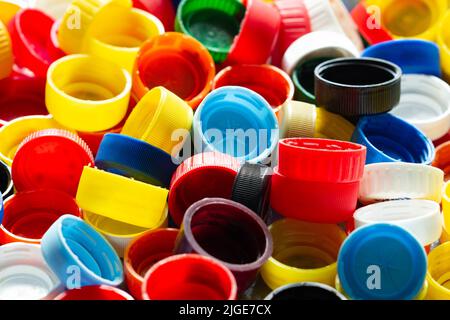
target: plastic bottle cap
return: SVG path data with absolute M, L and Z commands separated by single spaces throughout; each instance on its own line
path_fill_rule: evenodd
M 55 275 L 46 264 L 41 252 L 40 245 L 21 243 L 11 243 L 0 247 L 0 299 L 5 300 L 37 300 L 42 299 L 48 295 L 52 290 L 58 286 L 59 282 Z
M 220 197 L 229 199 L 231 197 L 232 187 L 240 165 L 238 161 L 229 155 L 218 153 L 207 152 L 197 154 L 187 159 L 178 167 L 173 176 L 169 190 L 168 206 L 170 214 L 175 224 L 179 226 L 182 224 L 184 214 L 189 207 L 194 203 L 204 198 Z
M 269 103 L 276 113 L 286 107 L 292 100 L 294 93 L 294 87 L 292 81 L 286 73 L 276 67 L 269 65 L 235 65 L 223 69 L 215 77 L 213 85 L 213 90 L 225 86 L 238 86 L 245 87 L 258 93 Z
M 12 176 L 16 190 L 21 191 L 35 190 L 43 188 L 58 189 L 71 195 L 75 196 L 82 171 L 84 166 L 94 164 L 94 159 L 91 152 L 84 141 L 74 134 L 64 130 L 52 129 L 48 129 L 33 133 L 24 139 L 18 148 L 12 164 Z
M 300 301 L 312 301 L 310 300 L 319 301 L 334 301 L 347 300 L 347 298 L 335 289 L 329 286 L 323 284 L 308 282 L 303 282 L 301 283 L 289 284 L 278 288 L 270 293 L 264 300 L 269 300 Z
M 55 61 L 66 55 L 66 54 L 60 47 L 58 39 L 58 32 L 61 21 L 61 19 L 57 20 L 55 20 L 51 28 L 50 33 L 50 39 L 48 43 L 47 44 L 47 50 L 51 61 Z
M 387 223 L 397 225 L 407 230 L 424 246 L 429 245 L 440 239 L 442 231 L 442 220 L 439 203 L 427 200 L 398 200 L 396 201 L 390 201 L 368 205 L 355 211 L 354 216 L 356 228 L 371 224 L 380 223 Z
M 59 124 L 50 116 L 27 116 L 18 118 L 7 123 L 7 124 L 0 128 L 0 159 L 5 162 L 10 167 L 15 156 L 17 149 L 24 139 L 31 134 L 41 130 L 50 129 L 63 129 L 63 127 Z
M 35 9 L 23 9 L 17 13 L 9 24 L 9 28 L 12 41 L 14 43 L 13 50 L 16 63 L 20 66 L 25 67 L 32 71 L 38 77 L 45 77 L 52 60 L 47 49 L 47 45 L 50 41 L 50 33 L 54 20 L 43 12 Z
M 137 98 L 141 98 L 150 90 L 155 87 L 162 86 L 177 95 L 194 109 L 197 107 L 211 89 L 212 82 L 215 74 L 215 67 L 214 62 L 209 52 L 200 42 L 189 36 L 173 32 L 169 32 L 153 38 L 146 42 L 141 47 L 137 57 L 136 69 L 133 74 L 133 93 Z
M 194 146 L 197 152 L 214 151 L 222 152 L 234 156 L 240 160 L 255 163 L 266 161 L 276 147 L 279 133 L 277 120 L 274 112 L 266 100 L 254 91 L 241 87 L 228 86 L 214 90 L 205 98 L 194 115 L 193 131 L 194 135 Z
M 341 26 L 338 19 L 334 12 L 330 2 L 327 0 L 303 0 L 304 4 L 307 9 L 310 18 L 311 28 L 312 31 L 329 31 L 338 32 L 344 34 L 344 31 Z
M 340 249 L 338 261 L 338 274 L 344 291 L 353 299 L 411 300 L 420 292 L 425 279 L 427 264 L 425 251 L 416 238 L 404 229 L 398 226 L 387 224 L 373 224 L 355 230 L 346 240 Z M 375 279 L 371 282 L 371 276 Z
M 432 75 L 438 77 L 442 75 L 439 57 L 439 48 L 434 42 L 417 39 L 402 39 L 404 40 L 387 41 L 369 47 L 362 52 L 362 57 L 378 58 L 389 61 L 399 66 L 402 70 L 403 74 L 419 74 Z
M 246 11 L 245 6 L 238 0 L 227 0 L 229 1 L 217 0 L 206 1 L 198 0 L 184 0 L 178 6 L 175 24 L 175 30 L 192 36 L 202 43 L 208 50 L 216 63 L 222 63 L 227 57 L 236 35 L 240 32 L 240 25 Z
M 271 63 L 276 66 L 281 66 L 281 61 L 284 54 L 288 47 L 297 39 L 312 31 L 311 29 L 310 17 L 303 1 L 291 0 L 275 0 L 274 4 L 280 15 L 280 28 L 277 43 L 276 43 L 272 57 Z
M 450 88 L 448 84 L 437 77 L 422 75 L 404 75 L 402 78 L 400 103 L 390 112 L 403 119 L 419 128 L 429 138 L 434 141 L 446 135 L 450 129 Z
M 450 12 L 447 12 L 445 16 L 442 20 L 439 27 L 437 34 L 437 42 L 440 48 L 441 61 L 441 65 L 448 82 L 450 79 L 450 32 L 448 26 L 450 22 Z
M 55 273 L 63 284 L 68 284 L 75 271 L 80 276 L 80 286 L 97 285 L 106 285 L 117 286 L 121 284 L 123 280 L 123 274 L 122 263 L 111 245 L 98 233 L 81 219 L 70 215 L 63 215 L 52 225 L 44 235 L 41 242 L 41 249 L 46 262 Z
M 105 135 L 99 147 L 95 161 L 95 165 L 100 169 L 113 173 L 132 178 L 144 182 L 164 187 L 169 187 L 172 176 L 178 165 L 174 161 L 169 154 L 147 143 L 137 139 L 122 135 L 109 133 Z
M 133 297 L 124 291 L 114 287 L 103 285 L 98 286 L 86 286 L 76 289 L 68 290 L 56 296 L 53 300 L 98 300 L 134 300 Z
M 316 224 L 304 222 L 299 220 L 281 219 L 274 223 L 269 228 L 273 238 L 274 248 L 272 256 L 261 268 L 261 275 L 265 283 L 273 290 L 288 284 L 303 282 L 313 282 L 326 284 L 332 286 L 336 275 L 336 262 L 340 245 L 345 240 L 346 236 L 345 232 L 338 226 L 333 224 Z
M 316 108 L 316 118 L 315 133 L 314 137 L 344 141 L 350 141 L 352 136 L 355 129 L 354 125 L 343 117 L 341 116 L 327 111 L 323 108 Z
M 0 161 L 0 193 L 3 197 L 3 199 L 5 199 L 14 193 L 13 187 L 13 183 L 12 181 L 10 168 L 2 161 Z
M 72 197 L 61 191 L 48 189 L 42 189 L 34 191 L 19 192 L 8 198 L 4 203 L 4 214 L 0 228 L 0 243 L 4 244 L 12 242 L 22 242 L 40 244 L 43 235 L 54 222 L 62 215 L 67 214 L 79 217 L 81 216 L 81 211 Z
M 48 111 L 54 116 L 55 120 L 67 127 L 80 131 L 94 132 L 109 129 L 118 124 L 124 117 L 127 111 L 130 98 L 131 84 L 131 78 L 128 72 L 111 62 L 89 55 L 69 55 L 53 63 L 48 70 L 46 90 L 46 103 Z
M 280 15 L 277 9 L 272 5 L 259 0 L 245 0 L 244 4 L 246 7 L 245 15 L 242 20 L 240 27 L 240 31 L 234 39 L 227 57 L 224 63 L 225 65 L 242 64 L 262 64 L 267 63 L 271 55 L 273 49 L 276 43 L 280 26 Z
M 164 28 L 161 22 L 157 18 L 145 11 L 118 6 L 111 6 L 98 14 L 92 22 L 89 31 L 86 35 L 83 51 L 101 58 L 116 63 L 132 74 L 139 49 L 146 40 L 151 39 L 164 33 Z
M 118 175 L 86 166 L 83 171 L 78 188 L 76 198 L 78 204 L 83 210 L 115 220 L 125 223 L 144 228 L 154 228 L 159 224 L 164 213 L 165 209 L 168 190 Z M 141 201 L 144 199 L 149 199 L 146 201 Z
M 113 247 L 121 259 L 124 257 L 125 250 L 129 243 L 147 231 L 167 227 L 168 223 L 168 208 L 166 206 L 159 222 L 154 228 L 144 228 L 114 220 L 103 216 L 88 212 L 84 212 L 83 217 L 85 221 L 103 235 Z
M 386 163 L 373 163 L 365 166 L 363 179 L 362 179 L 359 192 L 359 201 L 365 205 L 376 202 L 407 199 L 421 199 L 434 201 L 439 204 L 441 201 L 441 195 L 443 184 L 444 174 L 442 170 L 423 164 L 419 164 L 399 162 L 388 162 Z
M 131 8 L 132 4 L 132 0 L 102 0 L 94 2 L 87 0 L 73 0 L 64 14 L 58 34 L 58 38 L 62 49 L 69 54 L 80 53 L 82 50 L 86 36 L 90 29 L 90 26 L 100 12 L 101 13 L 106 8 L 113 6 L 121 6 L 125 8 Z
M 446 182 L 443 188 L 442 197 L 442 206 L 443 210 L 444 226 L 445 230 L 450 230 L 450 182 Z
M 160 0 L 133 0 L 133 6 L 136 8 L 147 11 L 158 18 L 163 24 L 166 31 L 173 31 L 176 11 L 172 1 Z
M 20 77 L 12 75 L 11 76 L 0 81 L 0 120 L 9 121 L 23 116 L 36 115 L 49 115 L 45 103 L 45 80 L 41 78 L 36 78 Z
M 270 201 L 271 169 L 265 165 L 245 163 L 241 167 L 234 181 L 231 198 L 234 201 L 243 204 L 254 212 L 266 222 L 270 219 Z
M 11 74 L 13 65 L 13 59 L 12 46 L 10 36 L 8 30 L 0 19 L 0 79 L 6 78 Z M 1 9 L 1 2 L 0 7 Z
M 14 16 L 21 8 L 21 7 L 18 3 L 14 3 L 8 0 L 4 1 L 0 1 L 0 19 L 3 23 L 3 24 L 7 25 Z
M 284 107 L 280 112 L 279 118 L 281 119 L 280 130 L 280 138 L 314 137 L 316 125 L 317 113 L 316 109 L 317 109 L 314 105 L 302 102 L 296 101 L 292 101 Z
M 447 259 L 446 259 L 450 253 L 450 241 L 445 243 L 441 244 L 431 251 L 428 256 L 428 266 L 427 279 L 429 286 L 427 297 L 428 300 L 448 300 L 450 297 L 450 289 L 448 289 L 448 282 L 450 279 L 450 266 Z
M 359 59 L 347 58 L 342 58 L 324 62 L 315 68 L 315 85 L 316 105 L 323 107 L 329 111 L 350 117 L 355 116 L 372 115 L 387 112 L 399 103 L 400 97 L 400 86 L 402 73 L 399 67 L 389 62 L 382 60 L 370 58 Z
M 193 117 L 193 111 L 186 103 L 173 93 L 163 87 L 155 87 L 146 94 L 144 96 L 135 107 L 126 121 L 121 133 L 144 141 L 172 155 L 176 155 L 181 149 L 192 125 Z M 173 134 L 177 140 L 172 139 Z
M 433 166 L 440 169 L 444 171 L 444 180 L 446 181 L 450 180 L 450 141 L 449 141 L 438 146 L 435 151 L 435 157 L 432 163 Z
M 207 257 L 194 254 L 184 254 L 166 258 L 157 263 L 146 273 L 142 289 L 143 300 L 235 300 L 237 293 L 236 281 L 231 273 L 225 266 L 214 259 Z
M 150 268 L 156 263 L 167 257 L 172 256 L 175 245 L 175 243 L 179 230 L 177 229 L 159 229 L 146 232 L 133 240 L 126 248 L 124 260 L 124 269 L 127 286 L 131 294 L 137 299 L 142 300 L 142 287 L 145 275 Z
M 412 125 L 390 114 L 383 114 L 369 117 L 362 117 L 359 121 L 352 138 L 353 142 L 359 143 L 367 147 L 367 154 L 366 163 L 391 162 L 403 162 L 414 163 L 431 164 L 434 157 L 434 147 L 432 143 L 422 132 Z
M 360 51 L 364 50 L 364 44 L 362 39 L 359 33 L 358 28 L 352 17 L 350 13 L 350 9 L 347 9 L 348 1 L 352 1 L 355 2 L 355 0 L 330 0 L 329 2 L 334 13 L 343 31 L 346 35 L 355 45 Z
M 188 208 L 183 219 L 183 227 L 177 239 L 177 243 L 174 252 L 179 253 L 196 253 L 217 259 L 235 275 L 239 292 L 245 291 L 254 281 L 260 268 L 272 254 L 272 237 L 263 220 L 251 210 L 240 204 L 230 200 L 219 198 L 205 198 L 195 203 Z

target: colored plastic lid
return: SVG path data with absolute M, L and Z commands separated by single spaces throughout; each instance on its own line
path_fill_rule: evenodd
M 278 124 L 274 111 L 263 97 L 253 91 L 242 87 L 228 86 L 214 90 L 205 98 L 194 115 L 194 122 L 193 129 L 195 142 L 194 147 L 198 152 L 213 151 L 225 153 L 244 161 L 255 163 L 267 161 L 267 159 L 275 149 L 279 135 Z M 246 135 L 253 138 L 246 140 Z
M 401 40 L 393 40 L 377 44 L 369 47 L 362 52 L 362 57 L 368 57 L 381 59 L 389 61 L 399 66 L 402 70 L 403 74 L 421 74 L 432 75 L 438 77 L 442 75 L 440 63 L 439 47 L 434 42 L 418 39 L 405 39 Z
M 11 73 L 13 69 L 13 56 L 11 39 L 7 28 L 4 23 L 0 19 L 0 79 L 8 77 Z M 0 5 L 1 7 L 1 2 Z
M 133 0 L 133 6 L 136 8 L 147 11 L 157 17 L 163 24 L 166 31 L 173 31 L 176 11 L 176 8 L 170 0 Z
M 23 191 L 34 190 L 44 188 L 57 189 L 65 192 L 73 196 L 75 196 L 82 171 L 84 166 L 94 164 L 94 159 L 91 152 L 84 141 L 74 134 L 65 130 L 51 129 L 35 132 L 27 137 L 18 148 L 12 166 L 12 177 L 17 191 Z
M 448 26 L 450 22 L 450 13 L 448 10 L 446 14 L 442 20 L 439 27 L 437 37 L 437 42 L 440 48 L 441 59 L 441 63 L 444 75 L 447 81 L 450 81 L 450 32 Z
M 444 171 L 444 177 L 445 181 L 446 181 L 450 180 L 450 141 L 448 141 L 438 146 L 435 151 L 435 158 L 432 163 L 433 166 L 440 169 Z
M 421 244 L 406 230 L 397 226 L 386 224 L 374 224 L 355 230 L 346 240 L 341 247 L 338 260 L 338 274 L 344 291 L 353 299 L 411 300 L 418 294 L 424 284 L 427 267 L 426 254 Z

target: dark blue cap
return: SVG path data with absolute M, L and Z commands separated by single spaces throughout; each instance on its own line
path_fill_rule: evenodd
M 397 117 L 390 114 L 381 114 L 381 115 L 361 117 L 352 136 L 352 141 L 367 147 L 367 151 L 366 164 L 386 162 L 403 162 L 425 164 L 431 164 L 434 158 L 435 150 L 431 140 L 426 137 L 419 129 L 405 121 Z
M 106 171 L 135 179 L 147 183 L 164 187 L 169 187 L 171 178 L 178 165 L 173 160 L 169 154 L 145 142 L 125 135 L 109 133 L 105 135 L 99 147 L 95 160 L 95 164 L 98 168 Z
M 423 74 L 441 77 L 442 74 L 440 62 L 439 48 L 435 43 L 428 41 L 416 39 L 405 39 L 403 40 L 396 40 L 384 42 L 371 46 L 362 52 L 362 57 L 369 57 L 383 59 L 398 65 L 402 70 L 404 74 Z
M 345 241 L 340 250 L 338 258 L 338 275 L 344 292 L 352 299 L 377 300 L 409 300 L 415 298 L 423 287 L 427 270 L 427 261 L 424 249 L 414 236 L 404 229 L 398 226 L 387 224 L 372 224 L 355 230 Z

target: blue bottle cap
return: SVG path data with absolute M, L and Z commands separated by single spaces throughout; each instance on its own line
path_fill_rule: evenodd
M 121 261 L 119 257 L 107 240 L 94 229 L 81 219 L 71 215 L 63 215 L 56 221 L 53 224 L 44 235 L 41 242 L 41 249 L 45 260 L 52 270 L 66 287 L 71 288 L 79 286 L 98 285 L 102 285 L 119 286 L 123 281 L 123 269 Z
M 345 241 L 340 250 L 338 258 L 338 274 L 343 288 L 347 295 L 353 299 L 358 300 L 409 300 L 414 298 L 420 291 L 424 283 L 427 270 L 427 261 L 424 249 L 414 236 L 404 229 L 398 226 L 387 224 L 374 224 L 365 226 L 354 231 Z
M 367 151 L 366 164 L 386 162 L 403 162 L 425 164 L 431 164 L 434 158 L 435 150 L 431 141 L 418 129 L 414 126 L 399 118 L 390 114 L 381 114 L 381 115 L 361 117 L 352 136 L 352 141 L 367 146 Z
M 216 151 L 228 154 L 241 160 L 253 163 L 261 162 L 268 158 L 277 145 L 279 132 L 277 119 L 273 110 L 265 99 L 257 93 L 247 88 L 235 86 L 225 86 L 212 91 L 203 101 L 195 113 L 193 126 L 195 147 L 197 152 Z
M 114 134 L 110 133 L 105 135 L 99 147 L 95 160 L 95 164 L 98 168 L 109 172 L 128 177 L 150 184 L 164 187 L 168 187 L 173 174 L 178 166 L 172 159 L 170 154 L 143 141 L 127 136 L 120 134 Z
M 401 68 L 404 74 L 420 74 L 433 75 L 439 77 L 442 75 L 439 50 L 438 46 L 434 43 L 429 41 L 416 39 L 406 39 L 402 40 L 396 40 L 384 42 L 369 47 L 362 53 L 362 57 L 369 57 L 383 59 L 396 64 Z

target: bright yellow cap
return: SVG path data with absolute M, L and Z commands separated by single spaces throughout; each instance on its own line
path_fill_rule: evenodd
M 7 25 L 9 22 L 14 16 L 21 8 L 18 4 L 7 1 L 0 1 L 0 21 Z
M 433 249 L 428 255 L 428 265 L 427 280 L 429 284 L 428 292 L 427 297 L 428 300 L 450 300 L 450 241 L 440 245 Z
M 322 108 L 316 108 L 316 120 L 315 137 L 317 138 L 334 139 L 332 140 L 350 141 L 352 136 L 355 129 L 355 126 L 350 122 L 341 116 L 330 112 Z
M 154 37 L 164 33 L 164 28 L 160 20 L 146 11 L 118 6 L 110 6 L 98 14 L 92 23 L 89 31 L 86 36 L 85 47 L 83 51 L 100 57 L 107 60 L 117 63 L 131 73 L 133 69 L 137 54 L 143 42 Z
M 130 74 L 124 69 L 113 63 L 90 55 L 79 55 L 66 56 L 58 60 L 51 65 L 47 73 L 46 96 L 46 103 L 49 113 L 53 115 L 56 121 L 69 128 L 84 132 L 95 132 L 107 130 L 118 124 L 126 114 L 130 98 L 131 80 Z
M 172 155 L 177 154 L 182 143 L 178 140 L 173 141 L 172 136 L 177 130 L 181 130 L 180 135 L 176 134 L 176 138 L 186 138 L 191 128 L 193 120 L 193 112 L 187 103 L 168 90 L 162 87 L 155 87 L 145 94 L 133 110 L 126 122 L 121 133 L 144 141 Z
M 37 131 L 48 129 L 67 129 L 58 123 L 50 116 L 26 116 L 24 117 L 17 118 L 7 123 L 2 127 L 0 129 L 0 159 L 8 165 L 11 166 L 14 157 L 17 149 L 21 142 L 29 135 Z
M 13 64 L 13 56 L 10 36 L 8 31 L 4 23 L 0 20 L 0 80 L 9 76 L 12 70 Z
M 297 220 L 283 219 L 276 222 L 270 226 L 270 231 L 272 235 L 274 245 L 272 257 L 265 263 L 261 269 L 261 275 L 266 284 L 273 290 L 284 285 L 299 282 L 317 282 L 329 285 L 334 287 L 337 270 L 337 258 L 340 247 L 346 237 L 345 233 L 338 225 L 324 224 L 316 224 L 304 222 Z
M 68 54 L 80 53 L 83 47 L 86 35 L 89 31 L 91 24 L 99 13 L 110 5 L 116 5 L 131 8 L 132 6 L 132 0 L 73 0 L 72 2 L 66 11 L 60 25 L 58 32 L 58 38 L 61 49 Z M 116 21 L 110 21 L 110 25 L 118 22 Z
M 445 77 L 448 82 L 450 81 L 450 10 L 448 10 L 439 27 L 438 31 L 437 42 L 440 48 L 441 64 L 443 71 Z
M 131 225 L 148 229 L 157 227 L 160 223 L 165 212 L 166 202 L 168 190 L 125 177 L 97 169 L 85 166 L 80 179 L 76 199 L 77 203 L 84 211 L 93 213 L 114 220 Z

